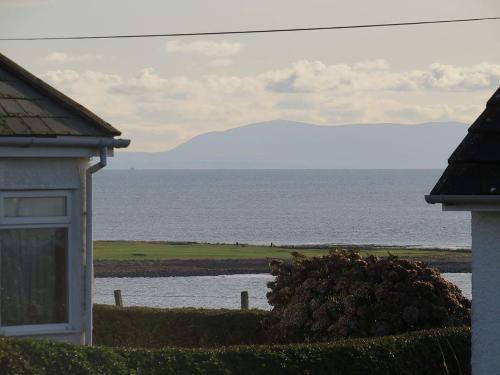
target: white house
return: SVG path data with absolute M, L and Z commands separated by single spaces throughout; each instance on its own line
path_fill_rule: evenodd
M 430 203 L 440 203 L 445 211 L 471 211 L 472 232 L 472 370 L 474 375 L 493 374 L 500 374 L 500 88 L 488 102 L 485 110 L 468 130 L 468 134 L 449 159 L 449 165 L 426 200 Z
M 122 134 L 100 118 L 0 54 L 0 336 L 35 336 L 85 344 L 92 344 L 92 295 L 93 273 L 92 244 L 92 174 L 106 165 L 107 156 L 112 156 L 114 148 L 127 147 L 131 141 L 113 138 Z M 96 157 L 97 161 L 91 166 L 91 157 Z

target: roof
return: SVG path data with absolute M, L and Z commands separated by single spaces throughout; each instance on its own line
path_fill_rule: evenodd
M 500 87 L 487 103 L 486 108 L 474 123 L 469 127 L 467 135 L 448 159 L 448 166 L 427 198 L 428 203 L 453 203 L 452 200 L 463 202 L 469 197 L 479 197 L 484 201 L 489 199 L 494 200 L 500 198 Z
M 117 136 L 122 133 L 84 107 L 35 76 L 0 53 L 0 137 L 9 136 L 56 136 L 60 135 L 71 136 L 101 136 L 110 137 Z

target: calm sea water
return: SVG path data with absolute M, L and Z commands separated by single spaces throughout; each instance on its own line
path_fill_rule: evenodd
M 94 215 L 96 239 L 196 241 L 211 242 L 278 243 L 293 244 L 316 243 L 405 245 L 450 247 L 470 246 L 469 214 L 459 212 L 442 212 L 439 205 L 427 205 L 423 196 L 430 191 L 440 174 L 437 170 L 194 170 L 104 170 L 95 175 Z
M 268 274 L 257 274 L 253 275 L 238 275 L 216 276 L 188 277 L 129 278 L 95 278 L 94 302 L 101 304 L 114 304 L 113 290 L 121 289 L 125 306 L 142 306 L 170 308 L 178 307 L 221 308 L 236 309 L 240 308 L 240 293 L 244 290 L 248 291 L 250 307 L 261 309 L 270 309 L 266 296 L 268 289 L 266 284 L 274 278 Z M 467 297 L 471 299 L 471 273 L 444 273 L 444 277 L 458 286 Z

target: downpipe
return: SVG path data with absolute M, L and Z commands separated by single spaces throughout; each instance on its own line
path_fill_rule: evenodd
M 92 201 L 92 175 L 103 168 L 107 165 L 107 147 L 101 147 L 99 152 L 100 158 L 99 162 L 86 168 L 86 230 L 85 275 L 85 318 L 85 345 L 92 345 L 93 310 L 93 304 L 92 295 L 94 275 L 93 264 L 93 248 Z

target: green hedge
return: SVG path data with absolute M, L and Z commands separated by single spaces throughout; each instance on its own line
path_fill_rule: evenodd
M 301 344 L 270 346 L 241 346 L 216 348 L 166 348 L 159 350 L 137 349 L 113 349 L 102 347 L 84 347 L 46 341 L 5 339 L 0 339 L 0 368 L 2 374 L 46 375 L 121 374 L 181 375 L 200 374 L 226 375 L 281 374 L 340 374 L 344 375 L 359 374 L 385 375 L 470 374 L 470 328 L 449 328 L 438 330 L 414 332 L 404 335 L 365 339 L 353 339 L 321 344 Z
M 225 310 L 184 308 L 180 309 L 165 309 L 138 307 L 119 308 L 107 305 L 94 305 L 94 318 L 93 327 L 94 343 L 98 345 L 153 348 L 160 348 L 168 346 L 189 347 L 212 347 L 232 345 L 255 344 L 264 344 L 269 343 L 269 335 L 262 329 L 261 321 L 269 312 L 258 310 Z

